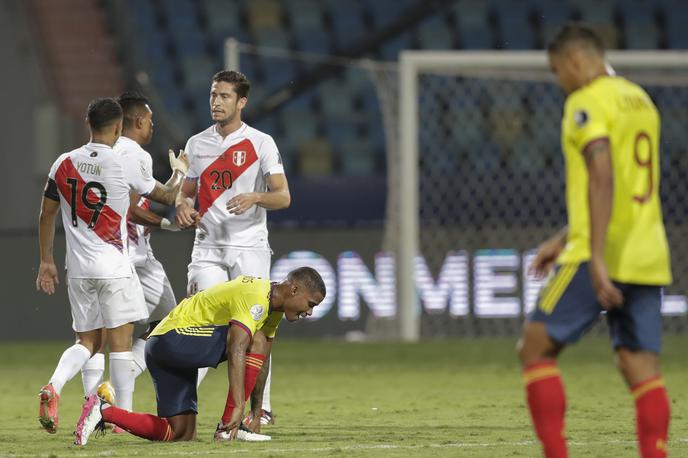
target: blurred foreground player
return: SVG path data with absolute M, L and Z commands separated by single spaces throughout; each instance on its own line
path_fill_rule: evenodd
M 158 415 L 134 413 L 109 405 L 96 395 L 91 395 L 87 400 L 76 428 L 76 445 L 85 445 L 93 431 L 103 428 L 104 422 L 112 423 L 140 437 L 157 441 L 185 441 L 194 439 L 196 435 L 197 397 L 196 385 L 198 367 L 216 367 L 223 361 L 228 360 L 229 389 L 224 413 L 215 433 L 215 440 L 270 440 L 269 436 L 256 434 L 240 427 L 246 401 L 255 385 L 265 359 L 269 356 L 278 325 L 283 316 L 291 322 L 310 316 L 314 308 L 324 299 L 326 292 L 322 278 L 314 269 L 303 267 L 291 272 L 282 283 L 272 283 L 268 280 L 245 276 L 211 287 L 184 300 L 153 330 L 146 346 L 146 361 L 155 385 Z M 260 416 L 256 415 L 251 427 L 257 432 L 260 428 Z M 264 370 L 262 374 L 263 384 L 266 375 Z
M 541 245 L 532 267 L 534 273 L 542 278 L 556 264 L 555 273 L 541 291 L 537 306 L 525 326 L 519 347 L 528 404 L 536 433 L 548 458 L 568 456 L 564 428 L 565 394 L 556 359 L 565 346 L 578 340 L 605 309 L 618 367 L 635 400 L 637 434 L 641 457 L 665 457 L 670 413 L 667 393 L 658 368 L 662 326 L 661 307 L 663 286 L 672 283 L 669 256 L 659 197 L 659 113 L 644 89 L 628 80 L 606 74 L 602 41 L 590 28 L 572 23 L 559 32 L 548 48 L 551 69 L 568 95 L 562 123 L 562 140 L 566 163 L 568 227 Z

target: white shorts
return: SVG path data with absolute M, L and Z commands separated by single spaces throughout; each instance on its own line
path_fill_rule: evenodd
M 67 278 L 68 293 L 73 320 L 72 329 L 77 332 L 85 332 L 102 328 L 113 329 L 128 323 L 134 323 L 147 317 L 148 313 L 145 306 L 143 291 L 137 275 L 132 268 L 132 277 L 108 279 Z
M 140 324 L 145 324 L 162 320 L 177 304 L 173 290 L 161 263 L 150 254 L 144 264 L 136 265 L 135 268 L 139 278 L 144 293 L 145 303 L 149 316 Z
M 247 275 L 269 279 L 272 253 L 269 248 L 210 248 L 194 246 L 192 254 L 192 260 L 188 267 L 187 295 L 191 295 L 215 285 L 235 278 L 240 275 Z

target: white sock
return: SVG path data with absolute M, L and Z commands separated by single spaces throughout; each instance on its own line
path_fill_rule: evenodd
M 102 380 L 105 367 L 104 354 L 102 353 L 95 353 L 86 363 L 81 369 L 82 381 L 84 390 L 84 394 L 87 398 L 90 394 L 95 394 L 98 386 Z
M 146 340 L 138 338 L 134 343 L 132 347 L 132 351 L 135 365 L 134 370 L 134 378 L 138 377 L 142 373 L 146 370 L 147 366 L 145 360 L 145 350 Z
M 210 368 L 207 367 L 203 368 L 199 368 L 198 370 L 197 383 L 197 388 L 198 388 L 205 377 L 206 376 L 209 369 Z
M 271 404 L 270 394 L 271 384 L 272 362 L 272 357 L 271 354 L 269 358 L 270 364 L 269 369 L 264 388 L 263 394 L 262 405 L 262 409 L 270 412 L 272 411 Z
M 64 351 L 52 376 L 49 382 L 58 394 L 60 394 L 65 384 L 75 376 L 91 357 L 90 351 L 84 346 L 77 343 Z
M 113 387 L 115 391 L 115 397 L 118 407 L 126 410 L 131 411 L 133 406 L 133 394 L 135 386 L 135 379 L 134 375 L 135 371 L 134 354 L 131 351 L 127 352 L 111 352 L 109 356 L 110 368 L 110 376 Z

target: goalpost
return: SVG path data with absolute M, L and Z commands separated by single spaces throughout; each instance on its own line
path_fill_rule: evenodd
M 416 341 L 422 336 L 499 334 L 517 329 L 521 317 L 533 306 L 539 285 L 525 274 L 534 247 L 555 229 L 565 224 L 563 161 L 558 137 L 564 97 L 550 74 L 545 51 L 503 52 L 403 51 L 399 57 L 398 96 L 398 151 L 388 153 L 388 164 L 395 163 L 389 191 L 397 203 L 391 215 L 397 230 L 395 243 L 400 338 L 405 341 Z M 688 219 L 686 174 L 688 145 L 688 52 L 650 51 L 609 51 L 606 58 L 617 73 L 643 85 L 656 102 L 662 115 L 662 192 L 664 212 L 672 254 L 675 283 L 668 289 L 663 312 L 673 317 L 664 324 L 680 331 L 686 329 L 686 301 L 688 260 L 677 253 L 688 248 L 681 236 Z

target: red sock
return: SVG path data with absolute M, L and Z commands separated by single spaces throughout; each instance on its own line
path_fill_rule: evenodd
M 244 381 L 244 389 L 245 399 L 247 401 L 255 385 L 257 377 L 267 356 L 254 353 L 248 353 L 246 356 L 245 374 Z M 229 423 L 234 407 L 235 407 L 230 386 L 227 398 L 226 405 L 222 418 L 223 424 Z
M 104 421 L 114 424 L 124 429 L 128 432 L 142 438 L 154 441 L 168 441 L 172 440 L 173 432 L 167 420 L 167 419 L 148 414 L 136 413 L 112 406 L 102 410 L 102 414 Z
M 527 366 L 523 372 L 523 379 L 526 386 L 527 400 L 536 433 L 543 446 L 545 458 L 564 458 L 568 457 L 564 432 L 564 420 L 566 405 L 564 389 L 560 373 L 555 361 L 543 361 Z
M 636 413 L 636 425 L 641 457 L 646 458 L 663 458 L 667 456 L 667 444 L 670 414 L 670 407 L 666 389 L 661 376 L 656 376 L 631 387 L 631 391 L 635 399 Z

